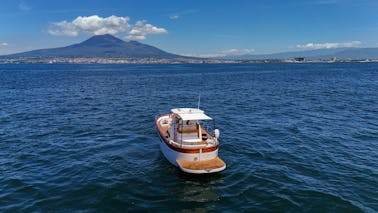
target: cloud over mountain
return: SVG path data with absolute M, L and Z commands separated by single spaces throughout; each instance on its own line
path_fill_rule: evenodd
M 150 24 L 147 24 L 145 20 L 141 21 L 137 21 L 133 27 L 132 28 L 130 32 L 128 32 L 128 36 L 125 37 L 132 40 L 144 40 L 148 34 L 164 34 L 169 33 L 163 28 L 159 28 Z
M 49 34 L 57 36 L 77 36 L 81 33 L 86 33 L 96 35 L 110 34 L 113 35 L 122 33 L 126 33 L 126 38 L 136 40 L 142 40 L 146 39 L 146 36 L 150 34 L 163 34 L 167 33 L 167 30 L 148 24 L 146 20 L 141 21 L 137 21 L 134 25 L 129 23 L 130 19 L 128 16 L 122 17 L 114 16 L 114 15 L 107 17 L 102 17 L 95 15 L 90 16 L 79 16 L 71 22 L 67 22 L 66 20 L 59 22 L 54 22 L 50 23 L 48 31 Z

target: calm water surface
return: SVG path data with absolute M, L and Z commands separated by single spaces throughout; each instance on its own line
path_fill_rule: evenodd
M 378 63 L 337 64 L 172 65 L 0 65 L 0 211 L 49 211 L 53 212 L 88 211 L 122 212 L 126 211 L 177 212 L 268 212 L 272 211 L 295 212 L 378 212 Z M 220 157 L 227 163 L 228 168 L 221 173 L 201 176 L 184 174 L 168 163 L 159 150 L 159 142 L 153 123 L 155 115 L 177 107 L 196 107 L 199 92 L 201 95 L 201 106 L 208 114 L 216 119 L 217 126 L 221 131 Z

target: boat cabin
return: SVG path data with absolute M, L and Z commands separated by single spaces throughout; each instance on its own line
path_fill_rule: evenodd
M 213 120 L 202 111 L 203 110 L 192 108 L 177 108 L 170 111 L 173 113 L 172 118 L 172 124 L 170 128 L 169 133 L 173 136 L 173 140 L 179 143 L 189 144 L 193 144 L 198 143 L 204 140 L 204 137 L 208 137 L 206 132 L 201 125 L 199 121 L 204 120 Z

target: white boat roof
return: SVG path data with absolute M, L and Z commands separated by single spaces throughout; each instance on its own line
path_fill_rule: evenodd
M 174 108 L 176 109 L 172 109 L 171 112 L 178 115 L 182 120 L 212 120 L 212 118 L 206 115 L 203 110 L 198 109 L 194 108 Z

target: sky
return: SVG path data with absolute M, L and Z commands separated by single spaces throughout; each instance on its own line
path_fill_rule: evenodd
M 32 0 L 0 0 L 0 55 L 45 48 L 61 47 L 81 42 L 94 35 L 111 34 L 125 40 L 137 40 L 175 54 L 206 57 L 213 56 L 253 54 L 259 54 L 327 48 L 350 47 L 378 47 L 378 0 L 227 0 L 104 0 L 66 0 L 62 1 Z

